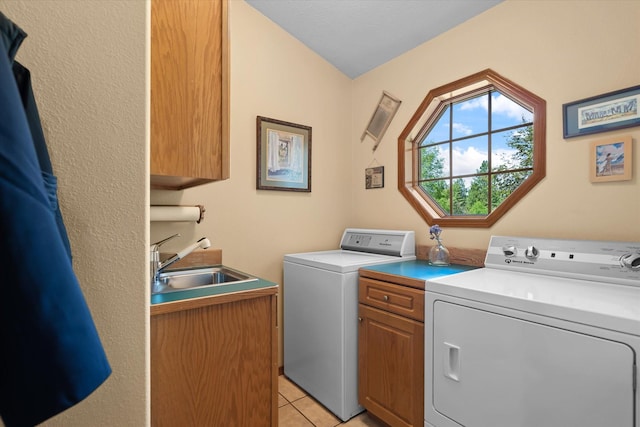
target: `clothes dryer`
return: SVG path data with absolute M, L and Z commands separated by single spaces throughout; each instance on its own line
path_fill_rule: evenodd
M 491 240 L 483 268 L 431 280 L 426 282 L 425 327 L 425 427 L 600 427 L 604 426 L 640 427 L 640 399 L 638 391 L 638 356 L 640 352 L 640 242 L 606 242 L 494 236 Z

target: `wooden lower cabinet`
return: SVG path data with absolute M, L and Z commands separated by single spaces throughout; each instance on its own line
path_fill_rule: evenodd
M 406 287 L 368 279 L 361 277 L 359 289 L 359 333 L 358 337 L 359 403 L 375 416 L 391 426 L 395 427 L 424 426 L 424 333 L 423 312 L 415 311 L 418 320 L 407 317 L 406 313 L 417 305 L 422 310 L 424 306 L 424 292 Z M 362 303 L 373 299 L 376 307 Z M 406 315 L 397 314 L 398 310 Z
M 232 426 L 242 427 L 277 426 L 277 359 L 276 296 L 274 290 L 271 295 L 246 296 L 234 301 L 228 298 L 212 299 L 207 303 L 201 301 L 178 310 L 152 306 L 151 317 L 151 425 L 174 427 L 192 426 L 197 427 Z

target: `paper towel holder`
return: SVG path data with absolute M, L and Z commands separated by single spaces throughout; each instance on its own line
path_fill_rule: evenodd
M 163 221 L 176 222 L 189 222 L 194 221 L 199 224 L 204 218 L 205 207 L 203 205 L 181 206 L 159 205 L 152 205 L 150 208 L 150 221 L 153 222 Z

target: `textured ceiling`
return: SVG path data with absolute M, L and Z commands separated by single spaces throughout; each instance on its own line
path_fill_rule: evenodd
M 501 2 L 503 0 L 245 0 L 249 4 L 321 56 L 351 78 L 357 77 L 433 38 Z

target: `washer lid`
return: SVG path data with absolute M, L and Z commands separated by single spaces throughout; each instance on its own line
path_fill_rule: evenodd
M 426 291 L 448 295 L 465 299 L 562 319 L 640 336 L 640 288 L 632 286 L 527 273 L 514 272 L 488 268 L 482 268 L 426 281 Z
M 339 250 L 326 251 L 290 254 L 284 256 L 284 261 L 336 272 L 343 273 L 357 271 L 360 267 L 384 263 L 398 262 L 405 260 L 415 259 L 415 256 L 403 257 L 375 254 L 355 251 Z

